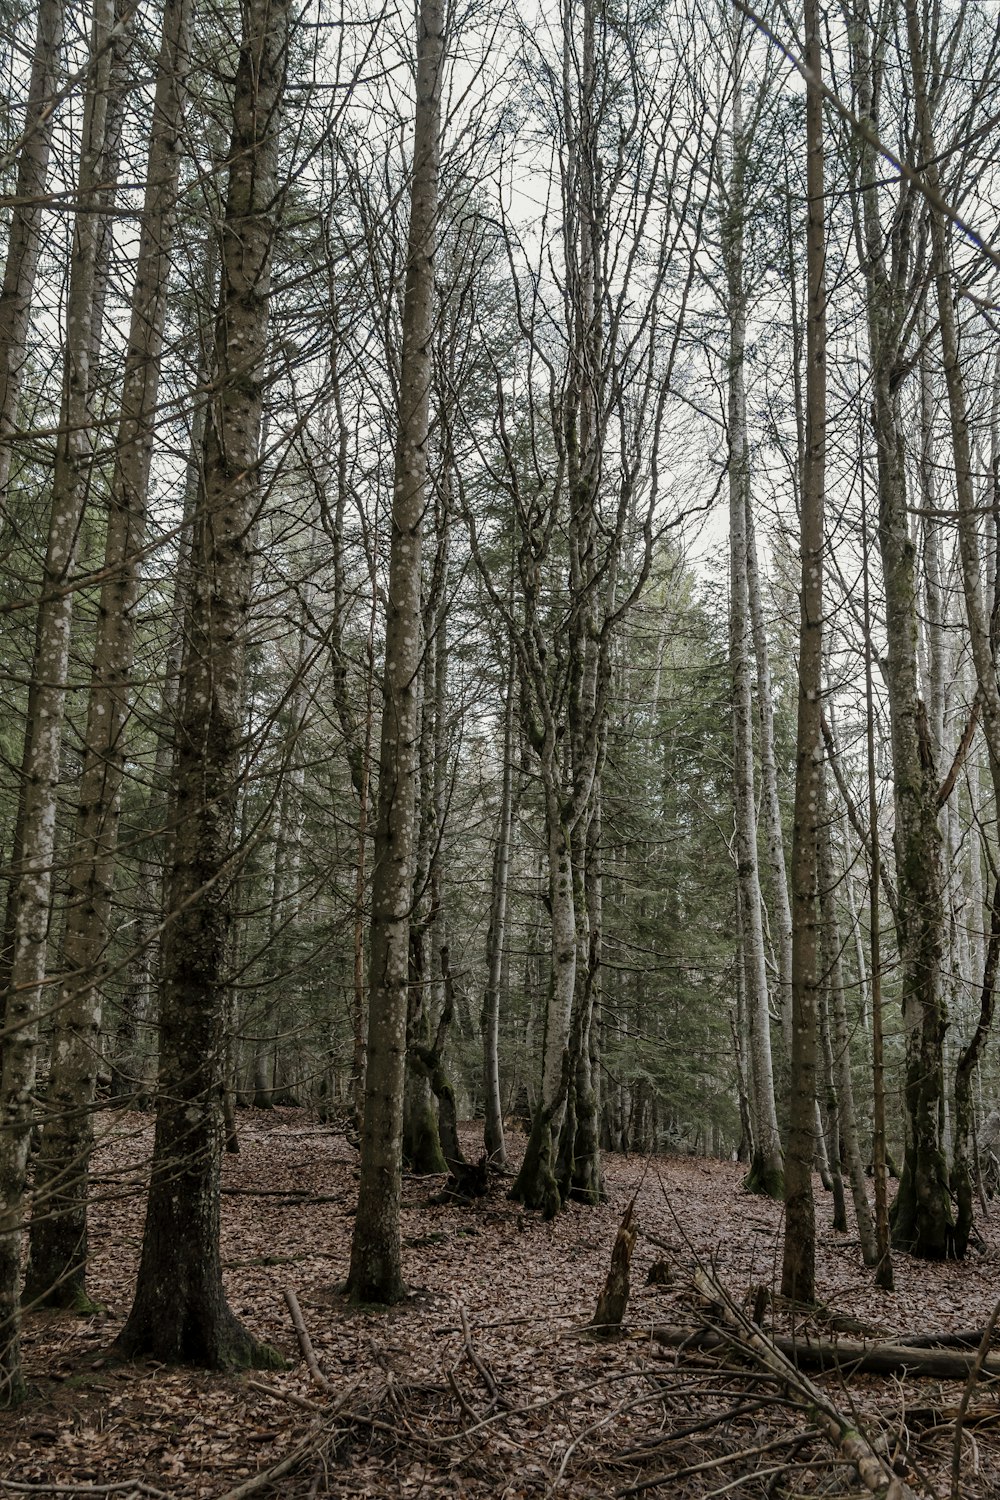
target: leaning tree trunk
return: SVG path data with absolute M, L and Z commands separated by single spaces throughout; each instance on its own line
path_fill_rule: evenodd
M 811 75 L 806 88 L 807 269 L 806 428 L 801 507 L 801 559 L 798 703 L 792 868 L 793 949 L 793 1034 L 788 1142 L 785 1162 L 786 1214 L 781 1286 L 784 1295 L 809 1303 L 815 1296 L 815 1213 L 812 1184 L 818 997 L 820 974 L 816 888 L 817 829 L 822 755 L 823 570 L 826 436 L 826 354 L 825 215 L 821 33 L 818 0 L 805 0 L 805 58 Z
M 391 1303 L 403 1294 L 399 1224 L 401 1189 L 402 1103 L 405 1070 L 409 925 L 416 838 L 416 781 L 418 772 L 421 528 L 427 497 L 427 454 L 434 326 L 434 257 L 438 212 L 441 96 L 444 53 L 444 11 L 440 0 L 421 0 L 417 29 L 416 103 L 396 441 L 388 597 L 386 614 L 382 736 L 372 884 L 368 1044 L 358 1206 L 353 1233 L 348 1288 L 360 1302 Z
M 88 1165 L 92 1142 L 92 1107 L 96 1089 L 102 1009 L 101 967 L 106 955 L 117 847 L 119 796 L 124 770 L 126 725 L 141 551 L 143 543 L 177 186 L 188 52 L 189 0 L 170 0 L 165 10 L 130 331 L 106 535 L 104 565 L 75 838 L 68 871 L 69 903 L 59 971 L 63 974 L 35 1190 L 41 1213 L 33 1217 L 26 1294 L 53 1306 L 86 1305 Z
M 66 314 L 67 326 L 60 427 L 53 478 L 48 542 L 37 622 L 33 670 L 33 716 L 27 727 L 22 835 L 23 858 L 17 881 L 16 918 L 5 1017 L 7 1037 L 0 1080 L 0 1109 L 6 1128 L 0 1143 L 0 1399 L 13 1402 L 23 1395 L 18 1331 L 22 1208 L 32 1116 L 40 1013 L 43 1009 L 48 927 L 55 839 L 61 739 L 69 664 L 73 593 L 64 589 L 75 567 L 92 463 L 89 362 L 92 307 L 98 237 L 98 213 L 87 211 L 96 204 L 104 144 L 114 16 L 112 0 L 101 0 L 94 12 L 91 51 L 93 62 L 85 103 L 78 190 L 81 206 L 74 225 L 73 260 Z
M 153 1164 L 135 1303 L 117 1344 L 124 1353 L 224 1369 L 274 1359 L 238 1323 L 223 1295 L 219 1242 L 225 1043 L 226 963 L 238 860 L 234 824 L 244 728 L 244 665 L 253 527 L 260 501 L 259 455 L 267 340 L 271 254 L 277 215 L 278 117 L 287 61 L 288 0 L 253 0 L 243 13 L 244 29 L 234 88 L 230 167 L 224 216 L 220 301 L 216 332 L 217 392 L 209 413 L 192 544 L 191 577 L 171 811 L 176 830 L 167 893 L 168 923 L 162 946 L 161 1054 Z

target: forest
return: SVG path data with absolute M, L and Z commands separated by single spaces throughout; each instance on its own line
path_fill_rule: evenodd
M 993 1027 L 1000 944 L 1000 235 L 1000 4 L 992 0 L 506 0 L 383 0 L 0 0 L 0 1493 L 197 1497 L 415 1495 L 998 1496 L 1000 1077 Z

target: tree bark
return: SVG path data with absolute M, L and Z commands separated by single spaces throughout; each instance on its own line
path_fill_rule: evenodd
M 753 646 L 749 594 L 748 520 L 750 479 L 744 376 L 746 332 L 746 294 L 743 259 L 746 143 L 743 134 L 741 102 L 742 75 L 736 59 L 732 124 L 732 162 L 727 182 L 723 236 L 730 337 L 728 368 L 728 456 L 730 547 L 730 605 L 729 638 L 733 748 L 734 847 L 740 892 L 746 1004 L 749 1017 L 754 1153 L 746 1183 L 749 1190 L 780 1199 L 783 1192 L 783 1167 L 774 1091 L 763 911 L 758 865 L 753 730 Z
M 818 872 L 822 929 L 822 959 L 829 986 L 830 1026 L 834 1076 L 837 1088 L 839 1128 L 847 1163 L 864 1264 L 873 1267 L 878 1259 L 871 1213 L 868 1203 L 865 1172 L 859 1137 L 852 1078 L 848 1023 L 842 961 L 843 944 L 835 897 L 838 881 L 834 862 L 830 807 L 823 776 L 822 805 L 819 831 Z
M 785 1162 L 786 1214 L 782 1270 L 782 1292 L 798 1301 L 811 1302 L 815 1295 L 815 1214 L 812 1186 L 818 996 L 820 977 L 816 863 L 818 810 L 823 751 L 822 723 L 823 585 L 826 422 L 826 362 L 825 211 L 821 32 L 818 0 L 805 0 L 805 59 L 811 76 L 806 88 L 807 220 L 806 433 L 801 502 L 801 560 L 797 738 L 792 865 L 793 947 L 793 1034 L 788 1141 Z
M 416 102 L 393 497 L 379 782 L 373 870 L 368 1045 L 358 1207 L 352 1242 L 348 1289 L 361 1302 L 393 1303 L 403 1295 L 399 1226 L 403 1089 L 405 1068 L 409 927 L 416 843 L 416 782 L 418 771 L 421 529 L 426 500 L 434 302 L 434 251 L 437 232 L 444 18 L 441 0 L 421 0 L 417 29 Z
M 175 831 L 167 895 L 168 922 L 162 947 L 161 1055 L 152 1173 L 136 1297 L 117 1346 L 123 1353 L 218 1368 L 274 1362 L 275 1355 L 257 1343 L 238 1322 L 224 1299 L 219 1248 L 221 1159 L 226 1055 L 224 1022 L 233 891 L 239 869 L 234 830 L 244 728 L 244 670 L 253 529 L 260 500 L 259 456 L 267 343 L 271 256 L 279 208 L 277 185 L 279 111 L 287 66 L 288 0 L 252 0 L 246 9 L 235 83 L 215 354 L 218 377 L 206 428 L 202 484 L 198 492 L 191 558 L 192 590 L 187 613 L 171 814 Z
M 41 1148 L 36 1168 L 35 1200 L 43 1211 L 33 1218 L 26 1294 L 49 1305 L 86 1305 L 87 1191 L 102 1012 L 101 971 L 107 948 L 118 835 L 119 796 L 124 772 L 125 737 L 138 589 L 138 557 L 144 542 L 148 484 L 161 358 L 178 177 L 188 55 L 189 0 L 169 0 L 165 8 L 124 383 L 106 535 L 104 564 L 75 835 L 68 877 L 69 899 L 60 970 L 65 976 L 60 992 Z
M 95 210 L 104 148 L 114 28 L 113 0 L 100 0 L 94 11 L 91 46 L 92 68 L 85 100 L 78 187 L 82 211 L 76 215 L 66 319 L 66 339 L 60 424 L 53 477 L 48 540 L 36 629 L 31 720 L 28 725 L 23 791 L 22 858 L 17 880 L 15 928 L 5 1014 L 7 1037 L 0 1080 L 0 1111 L 7 1126 L 0 1147 L 0 1324 L 4 1331 L 0 1353 L 0 1400 L 11 1404 L 23 1396 L 18 1330 L 22 1205 L 33 1111 L 39 1020 L 43 1004 L 62 729 L 69 664 L 73 595 L 63 590 L 75 567 L 92 459 L 90 396 L 91 325 L 99 219 Z
M 487 977 L 482 1010 L 483 1073 L 485 1102 L 484 1145 L 489 1158 L 501 1168 L 506 1165 L 499 1063 L 499 1025 L 513 824 L 516 799 L 514 780 L 514 657 L 511 651 L 508 665 L 504 717 L 500 803 L 492 873 L 490 915 L 486 944 Z

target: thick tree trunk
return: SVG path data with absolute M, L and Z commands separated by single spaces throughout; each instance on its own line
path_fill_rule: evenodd
M 95 202 L 105 142 L 108 83 L 111 68 L 114 13 L 112 0 L 101 0 L 94 12 L 91 48 L 93 63 L 85 103 L 78 190 L 82 209 L 76 216 L 67 310 L 66 347 L 59 435 L 53 478 L 48 541 L 37 622 L 33 671 L 33 719 L 27 724 L 22 827 L 22 860 L 17 882 L 16 917 L 5 1017 L 8 1036 L 0 1079 L 0 1108 L 6 1127 L 0 1146 L 0 1401 L 13 1402 L 23 1395 L 18 1333 L 22 1204 L 32 1119 L 39 1021 L 43 1005 L 62 730 L 69 663 L 73 594 L 61 590 L 74 571 L 92 461 L 89 364 L 91 323 L 99 215 L 87 211 Z
M 64 975 L 53 1045 L 42 1144 L 36 1168 L 35 1198 L 43 1210 L 32 1222 L 27 1294 L 61 1307 L 86 1303 L 87 1189 L 92 1134 L 91 1115 L 101 1054 L 101 968 L 107 948 L 118 835 L 118 809 L 125 754 L 125 736 L 138 584 L 138 556 L 144 540 L 148 481 L 162 347 L 188 58 L 189 0 L 170 0 L 165 9 L 146 181 L 146 190 L 105 546 L 104 568 L 75 837 L 68 877 L 69 901 L 60 970 Z
M 348 1288 L 358 1301 L 395 1302 L 403 1293 L 399 1228 L 403 1086 L 405 1069 L 409 926 L 416 844 L 416 781 L 418 772 L 421 528 L 427 497 L 427 452 L 432 364 L 435 248 L 440 164 L 440 120 L 445 17 L 440 0 L 421 0 L 418 20 L 416 102 L 392 517 L 378 807 L 373 871 L 368 1046 L 358 1208 L 353 1235 Z
M 23 130 L 24 142 L 18 155 L 17 172 L 0 296 L 0 556 L 6 551 L 7 537 L 3 534 L 12 516 L 10 480 L 16 434 L 16 418 L 26 362 L 31 306 L 41 245 L 41 233 L 54 117 L 49 105 L 57 89 L 65 14 L 64 0 L 40 0 Z M 6 995 L 13 958 L 19 876 L 24 849 L 24 793 L 20 793 L 15 814 L 2 935 L 0 939 L 0 1016 Z M 31 750 L 30 735 L 25 736 L 19 785 L 26 788 Z M 30 687 L 25 721 L 30 725 L 37 716 L 36 689 Z
M 244 29 L 235 82 L 229 177 L 223 224 L 222 280 L 216 333 L 217 393 L 210 408 L 192 546 L 192 589 L 188 612 L 171 810 L 175 833 L 167 896 L 168 922 L 162 949 L 161 1055 L 152 1175 L 135 1302 L 117 1344 L 124 1353 L 220 1368 L 273 1361 L 274 1354 L 256 1343 L 230 1312 L 223 1293 L 219 1245 L 220 1183 L 226 1048 L 224 1025 L 233 889 L 237 874 L 234 828 L 244 726 L 244 666 L 253 528 L 260 499 L 259 460 L 272 250 L 277 212 L 278 117 L 287 63 L 288 15 L 287 0 L 253 0 L 243 13 Z

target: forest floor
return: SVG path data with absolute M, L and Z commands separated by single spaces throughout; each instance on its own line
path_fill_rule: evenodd
M 809 1410 L 787 1388 L 730 1351 L 676 1351 L 651 1339 L 654 1326 L 694 1322 L 693 1272 L 708 1267 L 740 1302 L 756 1284 L 777 1285 L 783 1216 L 781 1206 L 744 1194 L 738 1165 L 692 1158 L 605 1157 L 608 1202 L 596 1209 L 572 1205 L 550 1224 L 507 1200 L 503 1182 L 473 1206 L 433 1204 L 443 1180 L 406 1178 L 402 1219 L 409 1298 L 388 1313 L 351 1309 L 337 1290 L 347 1271 L 357 1172 L 356 1153 L 337 1129 L 318 1125 L 302 1110 L 242 1116 L 240 1154 L 224 1160 L 223 1259 L 230 1305 L 251 1329 L 288 1357 L 288 1371 L 219 1376 L 146 1364 L 115 1365 L 103 1357 L 128 1310 L 142 1234 L 142 1183 L 151 1145 L 151 1121 L 140 1115 L 103 1114 L 92 1230 L 92 1294 L 104 1308 L 92 1317 L 27 1315 L 23 1351 L 32 1399 L 0 1419 L 0 1495 L 69 1494 L 241 1500 L 251 1494 L 282 1497 L 601 1497 L 658 1494 L 673 1498 L 861 1496 L 858 1474 L 810 1424 Z M 908 1455 L 907 1482 L 918 1496 L 1000 1497 L 1000 1383 L 814 1373 L 812 1378 L 890 1460 Z M 874 1336 L 983 1327 L 1000 1295 L 1000 1204 L 980 1226 L 984 1246 L 963 1264 L 930 1265 L 895 1256 L 896 1291 L 881 1293 L 861 1265 L 857 1240 L 831 1232 L 829 1198 L 819 1190 L 818 1333 L 828 1335 L 840 1322 Z M 636 1192 L 639 1227 L 625 1332 L 612 1342 L 587 1334 L 623 1210 Z M 320 1365 L 318 1380 L 306 1369 L 283 1293 L 296 1295 Z M 650 1264 L 667 1256 L 670 1285 L 645 1285 Z M 956 1416 L 966 1397 L 956 1445 Z

